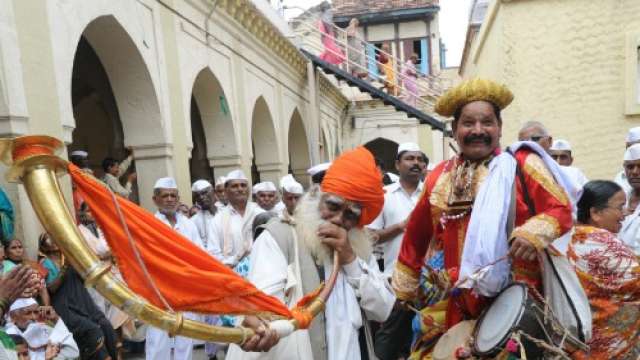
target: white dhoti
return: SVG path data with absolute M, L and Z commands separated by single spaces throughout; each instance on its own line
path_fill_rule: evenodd
M 172 360 L 171 351 L 173 348 L 173 360 L 191 360 L 193 352 L 193 339 L 179 336 L 174 337 L 170 337 L 168 333 L 161 329 L 149 326 L 146 333 L 146 337 L 145 352 L 147 360 Z M 184 313 L 183 315 L 185 319 L 194 320 L 199 320 L 200 316 L 192 313 Z

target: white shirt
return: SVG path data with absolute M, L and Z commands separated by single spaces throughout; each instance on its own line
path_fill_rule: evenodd
M 214 231 L 214 226 L 213 224 L 215 216 L 210 211 L 204 210 L 199 210 L 190 220 L 194 223 L 198 231 L 199 236 L 201 239 L 205 250 L 214 257 L 222 253 L 215 238 L 213 235 Z
M 626 177 L 624 170 L 623 170 L 618 173 L 614 179 L 614 183 L 615 182 L 622 187 L 624 191 L 627 195 L 631 193 L 632 189 Z
M 169 221 L 165 215 L 157 211 L 154 216 L 188 239 L 194 244 L 200 248 L 204 249 L 203 241 L 200 237 L 198 230 L 196 226 L 190 219 L 183 215 L 179 212 L 176 212 L 176 224 L 172 227 Z
M 280 213 L 284 210 L 286 209 L 286 205 L 281 201 L 277 202 L 279 203 L 274 204 L 276 205 L 270 210 L 279 214 Z
M 404 221 L 408 218 L 415 207 L 422 193 L 424 185 L 421 181 L 417 188 L 412 194 L 408 194 L 402 187 L 399 181 L 388 185 L 384 187 L 385 193 L 385 199 L 383 209 L 377 218 L 370 224 L 366 227 L 376 230 L 381 230 Z M 383 254 L 384 264 L 384 275 L 389 278 L 391 277 L 398 257 L 404 232 L 392 239 L 374 246 L 374 251 Z
M 171 348 L 173 348 L 173 360 L 192 360 L 193 340 L 189 338 L 179 336 L 175 337 L 170 337 L 168 333 L 161 329 L 150 326 L 147 330 L 145 338 L 146 339 L 145 348 L 145 356 L 147 360 L 171 360 Z M 204 250 L 204 246 L 196 225 L 187 217 L 176 211 L 176 224 L 171 228 L 184 236 L 194 244 Z M 154 216 L 171 227 L 171 225 L 166 216 L 158 211 Z M 190 320 L 199 320 L 199 315 L 189 312 L 185 312 L 184 317 Z
M 218 210 L 222 210 L 221 209 L 226 206 L 225 204 L 220 201 L 216 201 L 214 205 L 215 205 Z
M 46 348 L 40 348 L 37 350 L 31 350 L 32 345 L 37 345 L 49 343 L 60 345 L 60 352 L 54 359 L 75 359 L 79 357 L 79 349 L 72 335 L 60 317 L 54 328 L 39 322 L 30 324 L 24 332 L 13 323 L 8 323 L 5 330 L 7 334 L 21 335 L 26 340 L 30 347 L 29 351 L 30 359 L 35 360 L 44 360 Z M 46 340 L 41 338 L 45 336 Z
M 388 317 L 395 302 L 395 297 L 386 278 L 379 271 L 375 259 L 372 255 L 368 261 L 358 258 L 351 263 L 343 266 L 333 291 L 328 300 L 325 311 L 326 321 L 326 336 L 328 344 L 328 360 L 349 359 L 360 359 L 360 348 L 358 340 L 358 330 L 364 323 L 361 312 L 365 314 L 368 320 L 383 321 Z M 302 296 L 302 286 L 300 276 L 288 263 L 278 244 L 269 231 L 265 231 L 256 239 L 252 252 L 250 270 L 248 278 L 258 289 L 281 300 L 291 307 Z M 313 359 L 310 355 L 311 345 L 306 331 L 297 331 L 283 340 L 266 354 L 243 353 L 235 346 L 231 346 L 227 359 L 232 360 L 245 359 Z M 328 259 L 324 266 L 326 279 L 333 266 Z M 287 298 L 284 294 L 292 288 L 291 297 Z
M 252 227 L 255 216 L 265 211 L 256 204 L 252 202 L 248 202 L 243 216 L 239 213 L 230 205 L 220 209 L 213 220 L 212 242 L 218 246 L 213 247 L 217 253 L 211 254 L 226 265 L 233 267 L 245 256 L 251 251 L 253 240 Z

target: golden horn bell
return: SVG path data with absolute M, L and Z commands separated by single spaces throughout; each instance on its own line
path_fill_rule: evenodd
M 40 221 L 49 235 L 56 243 L 70 263 L 84 279 L 86 286 L 92 286 L 110 302 L 133 318 L 139 319 L 153 326 L 164 330 L 174 335 L 215 342 L 234 343 L 241 344 L 254 334 L 252 330 L 243 327 L 235 328 L 214 326 L 182 318 L 182 314 L 166 311 L 152 305 L 129 289 L 126 285 L 113 276 L 107 265 L 103 264 L 88 246 L 78 229 L 72 216 L 65 203 L 57 177 L 66 172 L 68 162 L 55 155 L 63 148 L 62 142 L 50 136 L 25 136 L 9 139 L 0 139 L 0 160 L 10 167 L 7 176 L 7 181 L 23 183 L 31 203 Z M 307 308 L 314 316 L 324 310 L 324 301 L 328 296 L 332 286 L 327 286 L 323 291 Z M 291 320 L 294 328 L 298 328 L 296 320 Z

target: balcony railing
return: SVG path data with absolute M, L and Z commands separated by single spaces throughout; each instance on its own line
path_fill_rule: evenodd
M 300 46 L 311 53 L 318 56 L 324 53 L 333 55 L 335 58 L 342 59 L 339 64 L 341 68 L 349 73 L 359 74 L 374 85 L 379 87 L 386 83 L 397 92 L 390 94 L 419 110 L 432 112 L 433 99 L 441 95 L 450 85 L 440 77 L 420 72 L 415 66 L 415 76 L 409 76 L 404 72 L 406 64 L 392 54 L 379 49 L 357 36 L 348 37 L 345 30 L 332 24 L 329 27 L 328 32 L 333 32 L 336 48 L 326 47 L 321 40 L 326 36 L 320 29 L 320 20 L 317 16 L 292 23 L 295 32 L 302 40 Z M 390 85 L 385 73 L 379 70 L 385 65 L 377 60 L 381 54 L 388 58 L 392 65 L 395 78 Z M 360 62 L 352 61 L 352 58 L 361 58 Z M 357 53 L 357 56 L 350 56 L 350 53 Z M 408 88 L 407 84 L 416 84 Z M 428 61 L 426 58 L 421 61 Z M 412 90 L 413 86 L 416 90 Z

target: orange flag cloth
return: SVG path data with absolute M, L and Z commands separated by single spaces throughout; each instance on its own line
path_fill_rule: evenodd
M 382 186 L 382 175 L 376 166 L 373 155 L 365 148 L 360 146 L 352 150 L 344 153 L 334 161 L 327 171 L 321 185 L 322 192 L 332 193 L 343 197 L 348 200 L 356 202 L 362 205 L 362 212 L 359 224 L 360 227 L 370 224 L 379 214 L 384 204 L 384 192 Z
M 190 311 L 202 313 L 227 314 L 263 314 L 267 312 L 291 318 L 292 314 L 279 300 L 260 291 L 251 284 L 145 210 L 124 198 L 115 196 L 131 235 L 151 278 L 169 305 L 176 311 Z M 162 301 L 156 294 L 135 256 L 118 214 L 111 194 L 105 186 L 83 172 L 73 164 L 69 164 L 69 172 L 80 194 L 88 204 L 96 221 L 103 231 L 125 281 L 129 288 L 159 308 L 165 308 Z

